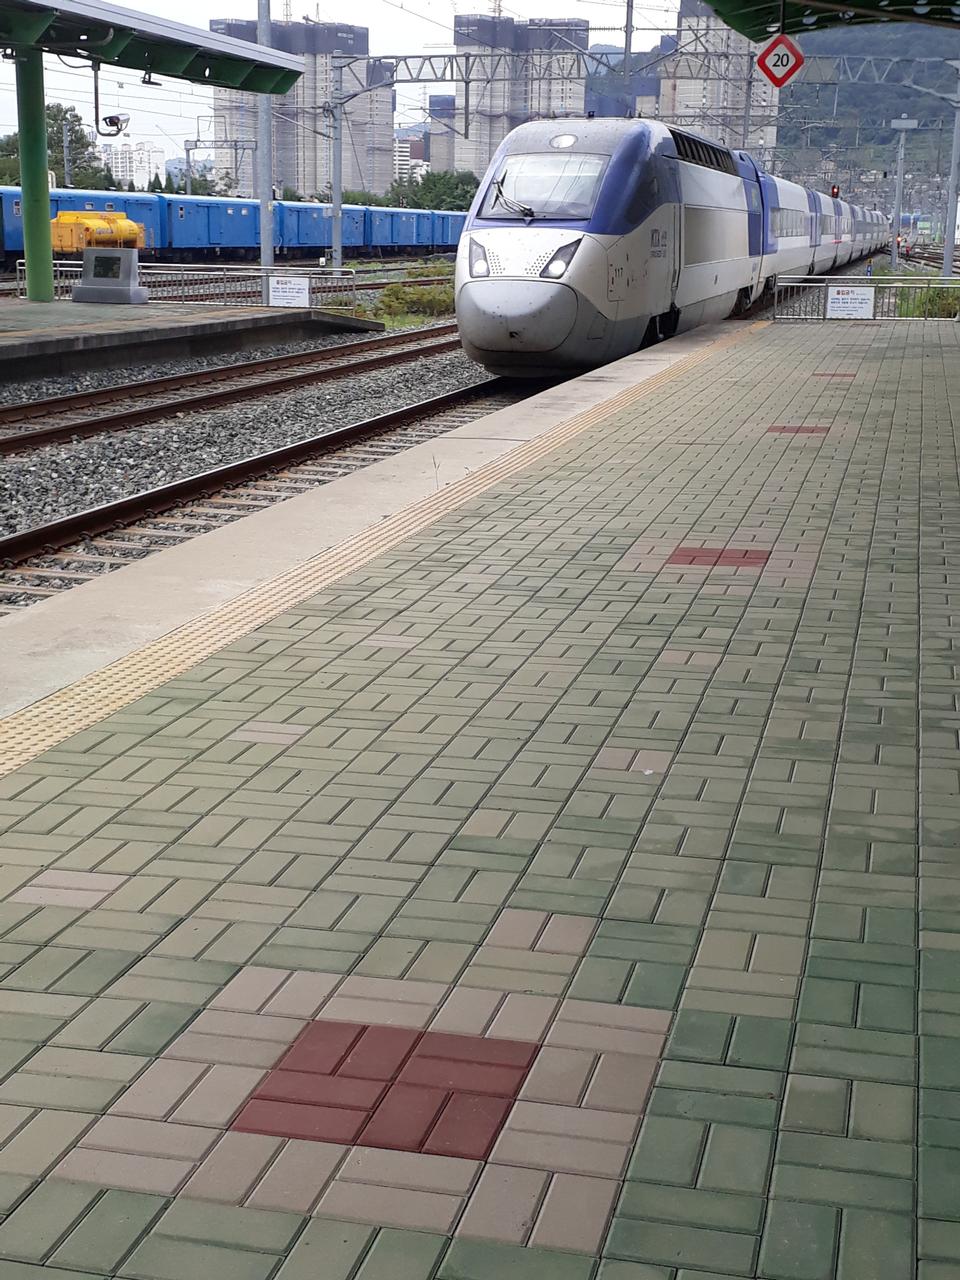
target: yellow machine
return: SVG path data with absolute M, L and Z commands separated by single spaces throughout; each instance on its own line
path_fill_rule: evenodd
M 51 223 L 53 247 L 55 253 L 81 253 L 86 248 L 103 247 L 145 248 L 145 232 L 143 224 L 132 221 L 124 213 L 101 211 L 60 211 Z

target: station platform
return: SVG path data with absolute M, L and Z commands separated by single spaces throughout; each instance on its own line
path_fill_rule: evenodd
M 861 1280 L 953 1280 L 960 1267 L 960 764 L 955 659 L 960 497 L 953 405 L 960 396 L 957 325 L 903 321 L 886 324 L 730 325 L 679 338 L 1 621 L 0 642 L 17 686 L 0 723 L 0 1065 L 0 1275 L 5 1280 Z
M 382 323 L 315 309 L 226 306 L 213 303 L 149 303 L 137 306 L 72 302 L 34 303 L 21 299 L 0 300 L 0 379 L 68 371 L 94 359 L 99 367 L 121 365 L 132 360 L 201 350 L 225 350 L 325 332 L 366 332 L 383 330 Z

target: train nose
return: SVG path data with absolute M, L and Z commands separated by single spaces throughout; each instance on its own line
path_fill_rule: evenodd
M 478 350 L 521 352 L 548 352 L 561 345 L 573 330 L 577 316 L 577 297 L 574 291 L 565 285 L 543 280 L 488 279 L 467 281 L 457 296 L 457 319 L 463 339 Z

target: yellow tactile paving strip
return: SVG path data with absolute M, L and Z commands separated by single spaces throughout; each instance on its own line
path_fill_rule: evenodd
M 461 480 L 381 521 L 377 526 L 176 629 L 139 650 L 0 721 L 0 777 L 138 699 L 342 577 L 350 573 L 493 486 L 540 459 L 604 419 L 632 405 L 766 323 L 759 321 L 715 342 L 661 372 L 562 423 Z

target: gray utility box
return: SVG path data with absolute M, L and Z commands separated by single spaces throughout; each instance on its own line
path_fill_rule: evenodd
M 144 304 L 148 302 L 148 292 L 138 284 L 138 250 L 130 248 L 89 248 L 84 250 L 82 277 L 80 282 L 73 287 L 72 300 L 76 302 L 127 304 Z

